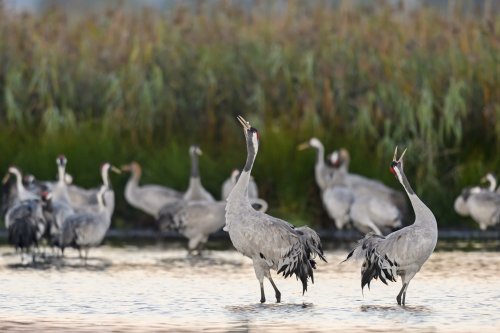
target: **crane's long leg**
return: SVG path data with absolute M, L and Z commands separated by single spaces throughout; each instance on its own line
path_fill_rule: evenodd
M 405 302 L 406 294 L 409 283 L 409 280 L 406 284 L 405 282 L 405 286 L 404 291 L 402 297 L 402 305 L 405 306 Z
M 254 259 L 253 261 L 255 273 L 260 285 L 261 297 L 260 302 L 263 303 L 266 301 L 264 290 L 263 282 L 265 274 L 265 270 L 262 266 L 262 262 L 258 259 Z
M 278 303 L 280 303 L 281 299 L 281 294 L 277 287 L 276 286 L 272 278 L 270 277 L 268 277 L 269 280 L 271 284 L 275 291 L 276 301 Z
M 405 291 L 407 284 L 408 283 L 403 283 L 402 287 L 397 297 L 398 306 L 399 305 L 400 305 L 404 305 L 404 297 L 403 300 L 403 304 L 402 303 L 401 298 Z
M 261 297 L 260 301 L 261 303 L 265 303 L 266 301 L 265 295 L 264 291 L 263 280 L 261 280 L 259 281 L 260 285 Z

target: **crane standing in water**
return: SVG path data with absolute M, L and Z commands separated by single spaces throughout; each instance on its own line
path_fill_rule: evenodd
M 372 279 L 379 279 L 387 285 L 387 280 L 395 282 L 397 275 L 401 276 L 402 282 L 402 287 L 397 297 L 398 305 L 405 305 L 406 292 L 410 282 L 433 252 L 437 242 L 437 222 L 431 210 L 423 203 L 410 186 L 403 169 L 403 157 L 406 149 L 397 161 L 397 148 L 396 148 L 390 170 L 402 185 L 408 196 L 415 213 L 415 220 L 413 224 L 396 231 L 384 237 L 371 233 L 366 235 L 348 255 L 345 261 L 351 258 L 358 259 L 363 259 L 361 286 L 369 285 Z
M 258 151 L 259 140 L 258 131 L 240 116 L 237 117 L 243 127 L 247 148 L 247 159 L 243 170 L 227 201 L 225 218 L 226 222 L 224 230 L 228 232 L 231 240 L 235 248 L 244 255 L 252 259 L 257 279 L 259 279 L 262 303 L 266 301 L 263 284 L 264 277 L 268 278 L 275 291 L 276 301 L 281 302 L 281 294 L 270 275 L 270 269 L 277 270 L 278 274 L 282 273 L 285 278 L 294 274 L 302 283 L 304 293 L 307 289 L 308 277 L 314 282 L 313 271 L 316 267 L 315 257 L 318 256 L 326 262 L 319 237 L 313 230 L 307 227 L 297 228 L 285 221 L 254 210 L 251 205 L 248 196 L 248 186 L 253 165 Z

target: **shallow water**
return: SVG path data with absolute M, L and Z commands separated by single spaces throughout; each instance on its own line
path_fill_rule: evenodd
M 267 304 L 260 304 L 259 288 L 250 260 L 233 251 L 210 251 L 202 258 L 186 258 L 186 251 L 153 247 L 102 247 L 92 251 L 86 268 L 73 252 L 62 262 L 55 260 L 47 264 L 20 265 L 19 257 L 9 247 L 0 247 L 0 331 L 31 331 L 35 330 L 68 331 L 84 331 L 99 330 L 136 332 L 147 331 L 249 331 L 374 332 L 398 331 L 415 332 L 447 331 L 451 332 L 500 331 L 500 252 L 435 252 L 410 284 L 407 295 L 407 306 L 403 308 L 397 305 L 395 298 L 400 288 L 400 282 L 386 286 L 376 280 L 362 295 L 360 284 L 360 266 L 355 263 L 340 263 L 347 251 L 332 251 L 327 253 L 328 264 L 321 263 L 315 273 L 315 282 L 302 297 L 300 281 L 278 277 L 274 279 L 282 293 L 282 303 L 274 304 L 274 293 L 269 283 L 265 281 Z

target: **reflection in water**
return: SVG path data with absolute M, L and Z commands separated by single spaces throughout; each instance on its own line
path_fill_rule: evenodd
M 400 282 L 387 286 L 377 282 L 362 294 L 360 284 L 360 266 L 355 263 L 338 264 L 345 256 L 345 251 L 331 251 L 326 254 L 330 263 L 321 265 L 315 273 L 315 281 L 304 296 L 299 280 L 278 277 L 274 279 L 282 293 L 282 303 L 259 303 L 260 292 L 251 261 L 234 251 L 213 251 L 202 257 L 187 257 L 185 251 L 154 247 L 140 248 L 131 246 L 122 248 L 104 247 L 94 250 L 86 266 L 72 251 L 64 259 L 48 257 L 33 264 L 20 265 L 18 256 L 8 247 L 0 247 L 0 331 L 27 331 L 46 330 L 64 332 L 69 326 L 74 331 L 119 331 L 132 332 L 157 331 L 256 332 L 260 331 L 347 332 L 382 332 L 399 330 L 413 332 L 446 331 L 462 332 L 473 331 L 491 332 L 500 330 L 500 289 L 497 284 L 500 271 L 500 255 L 495 252 L 438 252 L 433 254 L 409 287 L 406 307 L 398 307 L 395 299 L 400 287 Z M 266 292 L 272 294 L 271 285 L 265 284 Z

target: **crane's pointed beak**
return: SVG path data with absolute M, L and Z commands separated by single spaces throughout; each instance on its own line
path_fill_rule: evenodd
M 397 154 L 398 146 L 396 146 L 395 151 L 393 157 L 393 161 L 397 161 Z
M 310 146 L 309 142 L 306 142 L 299 144 L 297 147 L 298 150 L 301 151 L 306 149 L 310 147 Z
M 10 177 L 10 173 L 8 171 L 3 178 L 2 180 L 2 184 L 6 184 Z
M 240 123 L 243 127 L 244 129 L 249 130 L 251 127 L 250 123 L 243 118 L 242 116 L 238 115 L 237 118 Z
M 398 162 L 402 162 L 403 161 L 403 157 L 405 154 L 407 150 L 407 148 L 406 148 L 401 155 L 398 161 Z
M 118 174 L 121 174 L 122 172 L 120 169 L 115 166 L 111 165 L 110 170 Z

